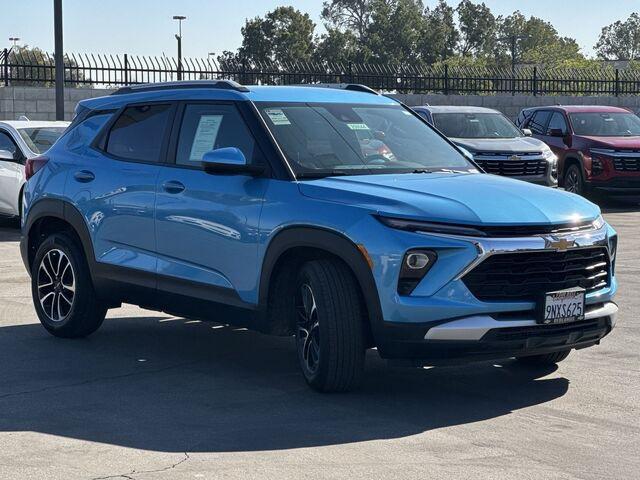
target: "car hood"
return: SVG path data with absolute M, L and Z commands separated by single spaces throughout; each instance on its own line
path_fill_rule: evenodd
M 432 174 L 368 175 L 333 177 L 299 182 L 301 194 L 311 198 L 367 208 L 381 214 L 440 222 L 477 225 L 551 225 L 592 220 L 596 219 L 600 213 L 599 207 L 579 196 L 559 190 L 492 175 L 478 174 L 430 173 Z
M 581 138 L 589 142 L 591 148 L 625 149 L 640 149 L 640 136 L 620 137 L 583 136 L 577 138 Z
M 544 147 L 544 143 L 537 139 L 530 137 L 518 137 L 516 138 L 496 139 L 482 138 L 478 139 L 458 138 L 450 138 L 454 143 L 468 150 L 473 153 L 477 152 L 541 152 Z

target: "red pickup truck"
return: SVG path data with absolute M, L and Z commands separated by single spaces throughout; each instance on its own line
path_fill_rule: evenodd
M 571 192 L 583 194 L 595 189 L 617 195 L 640 195 L 640 118 L 633 113 L 623 108 L 604 106 L 551 106 L 527 108 L 521 111 L 516 122 L 521 129 L 530 129 L 535 137 L 545 142 L 558 157 L 559 185 Z

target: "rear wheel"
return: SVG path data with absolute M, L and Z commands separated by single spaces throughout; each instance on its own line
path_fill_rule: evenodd
M 323 259 L 308 262 L 303 265 L 297 278 L 294 298 L 296 310 L 296 340 L 298 361 L 303 374 L 308 384 L 316 390 L 324 392 L 341 392 L 351 390 L 359 385 L 363 376 L 365 355 L 364 336 L 362 318 L 363 311 L 357 285 L 353 276 L 344 264 L 336 260 Z
M 87 336 L 98 329 L 106 316 L 107 306 L 96 297 L 85 257 L 78 243 L 71 235 L 64 233 L 56 233 L 45 239 L 38 249 L 32 267 L 32 297 L 37 314 L 43 326 L 54 336 L 69 338 L 75 338 Z
M 568 357 L 571 351 L 572 350 L 565 350 L 546 354 L 529 356 L 521 357 L 517 357 L 517 360 L 523 364 L 533 366 L 549 366 L 554 365 L 562 361 Z
M 581 170 L 578 165 L 572 163 L 568 168 L 565 174 L 564 179 L 564 188 L 566 191 L 580 195 L 585 195 L 585 190 L 584 179 L 583 179 Z

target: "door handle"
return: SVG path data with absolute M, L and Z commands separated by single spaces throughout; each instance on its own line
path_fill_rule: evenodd
M 180 193 L 185 190 L 185 186 L 180 182 L 176 181 L 167 181 L 162 184 L 162 188 L 168 193 L 172 194 L 176 194 Z
M 82 170 L 75 173 L 74 177 L 78 182 L 83 183 L 87 183 L 92 181 L 95 179 L 95 175 L 91 172 L 87 170 Z

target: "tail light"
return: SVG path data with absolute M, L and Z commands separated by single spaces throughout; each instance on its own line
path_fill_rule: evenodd
M 25 175 L 27 180 L 28 180 L 43 167 L 49 160 L 49 158 L 45 156 L 38 156 L 33 158 L 27 159 L 25 166 Z

